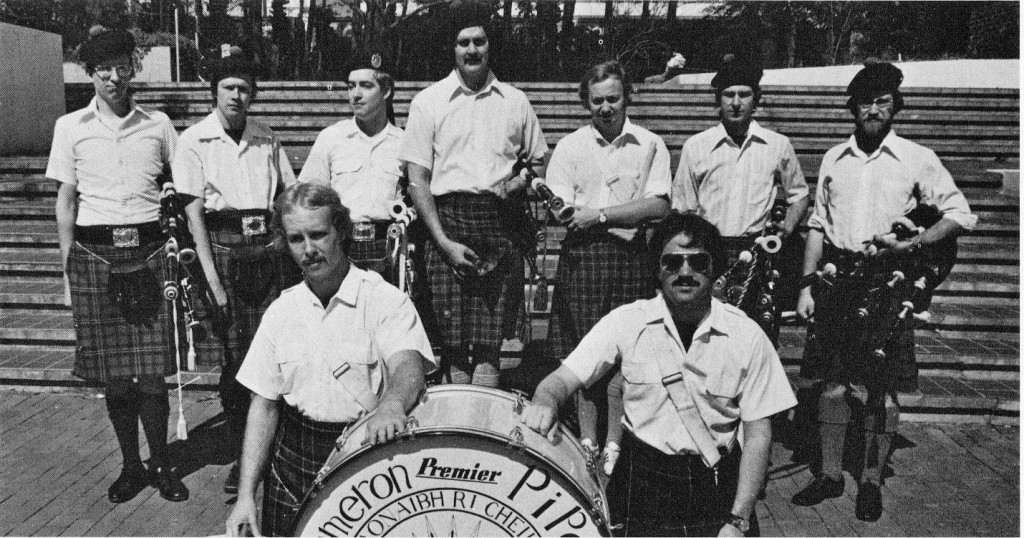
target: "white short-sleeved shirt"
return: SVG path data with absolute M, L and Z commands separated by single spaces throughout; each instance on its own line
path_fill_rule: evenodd
M 83 226 L 139 224 L 158 220 L 161 177 L 173 158 L 178 137 L 168 116 L 160 111 L 148 111 L 134 104 L 127 117 L 114 119 L 101 115 L 95 97 L 86 107 L 60 117 L 56 124 L 45 176 L 60 182 L 76 186 L 79 202 L 76 224 Z
M 839 248 L 854 251 L 862 251 L 865 243 L 875 235 L 888 233 L 894 221 L 910 212 L 920 203 L 934 205 L 947 218 L 956 222 L 970 232 L 977 223 L 977 216 L 973 215 L 966 199 L 933 151 L 896 135 L 892 129 L 872 155 L 867 155 L 858 147 L 854 135 L 845 143 L 830 149 L 824 156 L 820 170 L 814 208 L 808 222 L 809 227 L 821 230 L 829 243 Z
M 555 147 L 546 171 L 546 181 L 553 193 L 572 205 L 601 209 L 624 204 L 636 200 L 661 196 L 668 199 L 671 189 L 670 156 L 666 145 L 659 136 L 633 123 L 627 117 L 620 135 L 611 142 L 606 141 L 592 124 L 583 127 L 561 139 Z M 611 228 L 607 232 L 628 241 L 634 238 L 637 229 Z M 645 169 L 650 152 L 654 154 L 649 172 Z
M 482 193 L 497 193 L 499 185 L 511 178 L 516 160 L 541 161 L 548 149 L 536 115 L 525 94 L 511 85 L 498 81 L 492 73 L 483 87 L 475 92 L 466 87 L 456 70 L 449 76 L 421 91 L 412 101 L 399 158 L 405 162 L 419 165 L 431 170 L 431 194 L 438 196 L 453 192 Z
M 236 379 L 255 394 L 270 400 L 283 399 L 310 419 L 328 422 L 352 422 L 366 411 L 331 373 L 346 361 L 352 368 L 342 375 L 352 376 L 380 397 L 384 375 L 381 365 L 399 351 L 410 350 L 422 354 L 428 374 L 436 368 L 436 360 L 419 317 L 409 297 L 374 273 L 351 266 L 339 289 L 325 308 L 304 282 L 286 290 L 273 302 L 264 315 Z
M 588 387 L 617 364 L 621 364 L 623 382 L 624 426 L 645 443 L 667 454 L 699 453 L 697 446 L 683 424 L 662 381 L 663 376 L 654 355 L 671 355 L 672 362 L 696 375 L 687 377 L 687 386 L 693 396 L 698 410 L 719 447 L 731 447 L 741 422 L 761 419 L 795 406 L 797 402 L 775 349 L 758 325 L 737 308 L 713 299 L 709 314 L 696 330 L 689 351 L 684 351 L 679 335 L 663 297 L 659 296 L 619 307 L 601 319 L 563 363 Z
M 331 185 L 339 195 L 343 204 L 349 209 L 353 222 L 391 220 L 390 210 L 394 201 L 401 198 L 400 180 L 404 175 L 404 167 L 397 157 L 403 136 L 403 130 L 389 123 L 378 135 L 370 137 L 361 131 L 354 119 L 346 119 L 328 127 L 319 134 L 304 164 L 298 179 L 302 182 L 319 182 Z
M 769 219 L 772 206 L 781 188 L 787 204 L 792 204 L 809 195 L 809 190 L 798 159 L 788 137 L 767 129 L 752 120 L 744 143 L 739 147 L 721 124 L 690 137 L 684 144 L 673 185 L 672 204 L 675 211 L 695 211 L 717 227 L 723 236 L 737 236 L 762 232 Z
M 295 176 L 283 147 L 272 130 L 253 118 L 248 118 L 240 142 L 236 143 L 225 131 L 217 116 L 215 111 L 182 133 L 173 162 L 174 188 L 181 193 L 204 199 L 206 211 L 270 209 L 280 183 L 287 186 L 295 182 Z

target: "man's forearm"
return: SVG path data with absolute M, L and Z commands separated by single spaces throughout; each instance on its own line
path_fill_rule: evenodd
M 805 196 L 799 200 L 789 205 L 787 208 L 786 216 L 782 225 L 784 235 L 788 236 L 792 234 L 804 216 L 809 203 L 809 197 Z
M 212 289 L 221 288 L 222 284 L 217 273 L 211 243 L 205 221 L 205 215 L 204 200 L 195 197 L 185 208 L 188 219 L 189 230 L 195 242 L 197 255 L 200 261 L 208 283 Z
M 767 473 L 771 450 L 771 427 L 770 418 L 764 418 L 749 422 L 743 422 L 744 434 L 743 451 L 740 462 L 738 484 L 735 498 L 731 509 L 733 514 L 749 519 L 753 511 L 756 498 L 759 493 Z
M 554 372 L 546 377 L 538 386 L 531 401 L 535 404 L 549 406 L 557 409 L 577 390 L 583 385 L 568 368 L 562 365 Z
M 239 496 L 246 495 L 251 499 L 255 498 L 257 488 L 262 477 L 270 454 L 278 422 L 279 410 L 277 401 L 267 399 L 257 395 L 253 395 L 249 408 L 241 458 L 239 485 Z
M 57 201 L 55 207 L 55 216 L 57 223 L 59 247 L 61 256 L 62 265 L 66 270 L 66 265 L 70 250 L 74 240 L 74 227 L 76 216 L 76 191 L 75 186 L 61 183 L 59 187 Z
M 960 224 L 950 219 L 943 218 L 927 229 L 921 235 L 919 241 L 922 245 L 930 245 L 951 237 L 956 237 L 962 234 L 965 230 Z
M 408 192 L 418 213 L 418 217 L 424 224 L 437 244 L 441 244 L 447 240 L 437 212 L 435 201 L 430 189 L 430 171 L 424 167 L 409 162 L 408 167 L 409 181 Z
M 414 407 L 425 388 L 425 377 L 423 365 L 424 358 L 417 352 L 409 350 L 405 350 L 396 353 L 389 362 L 389 368 L 388 389 L 381 399 L 379 406 L 390 406 L 396 410 L 406 413 Z
M 671 204 L 663 197 L 651 197 L 632 201 L 617 206 L 606 208 L 605 213 L 609 224 L 613 225 L 632 226 L 644 221 L 662 218 L 668 213 Z
M 803 268 L 803 274 L 807 275 L 816 271 L 822 255 L 824 234 L 821 230 L 814 229 L 809 230 L 805 248 L 805 252 Z

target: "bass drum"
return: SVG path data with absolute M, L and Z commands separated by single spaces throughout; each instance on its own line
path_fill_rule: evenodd
M 366 417 L 341 438 L 299 510 L 293 535 L 307 536 L 609 536 L 607 504 L 592 461 L 588 460 L 582 447 L 562 424 L 557 445 L 521 424 L 519 415 L 527 402 L 516 394 L 470 385 L 445 385 L 430 387 L 417 407 L 410 413 L 409 426 L 396 442 L 372 446 L 361 445 L 366 433 Z

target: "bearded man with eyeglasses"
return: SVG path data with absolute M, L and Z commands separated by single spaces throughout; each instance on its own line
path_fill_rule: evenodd
M 543 380 L 522 416 L 522 423 L 555 441 L 558 408 L 580 388 L 592 385 L 616 365 L 622 368 L 625 433 L 620 457 L 607 488 L 612 525 L 620 525 L 623 536 L 737 536 L 758 534 L 754 505 L 766 475 L 771 445 L 770 416 L 795 406 L 796 401 L 774 347 L 758 325 L 737 308 L 712 298 L 712 284 L 725 265 L 725 252 L 718 229 L 695 214 L 671 214 L 656 229 L 651 245 L 661 289 L 658 296 L 621 306 L 600 320 L 556 371 Z

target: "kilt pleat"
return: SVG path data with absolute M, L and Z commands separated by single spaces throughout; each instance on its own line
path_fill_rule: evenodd
M 261 529 L 266 536 L 287 536 L 294 535 L 293 527 L 301 504 L 314 482 L 317 474 L 324 465 L 335 448 L 337 439 L 344 433 L 350 423 L 328 423 L 315 421 L 305 417 L 294 407 L 281 403 L 272 461 L 265 474 L 262 508 L 262 522 Z
M 495 268 L 483 276 L 458 278 L 433 240 L 426 243 L 426 258 L 429 293 L 427 298 L 443 345 L 453 347 L 465 347 L 471 344 L 500 349 L 503 339 L 517 336 L 522 328 L 524 291 L 523 278 L 525 269 L 522 243 L 515 229 L 516 216 L 514 212 L 516 202 L 502 200 L 492 195 L 477 195 L 458 193 L 437 198 L 437 207 L 442 226 L 450 239 L 468 246 L 484 259 L 498 258 L 498 252 L 504 252 Z
M 655 296 L 654 271 L 650 268 L 647 244 L 639 240 L 627 243 L 612 236 L 595 236 L 567 237 L 563 244 L 556 276 L 556 285 L 553 293 L 552 318 L 548 335 L 553 357 L 559 360 L 564 360 L 600 319 L 617 307 Z
M 158 281 L 164 282 L 164 270 L 163 241 L 158 241 L 134 248 L 118 248 L 112 246 L 74 243 L 69 254 L 67 268 L 77 340 L 76 359 L 72 374 L 83 379 L 105 382 L 149 376 L 165 376 L 173 374 L 176 370 L 171 308 L 163 300 L 154 318 L 125 320 L 120 308 L 110 299 L 108 289 L 111 267 L 142 264 L 150 270 Z

